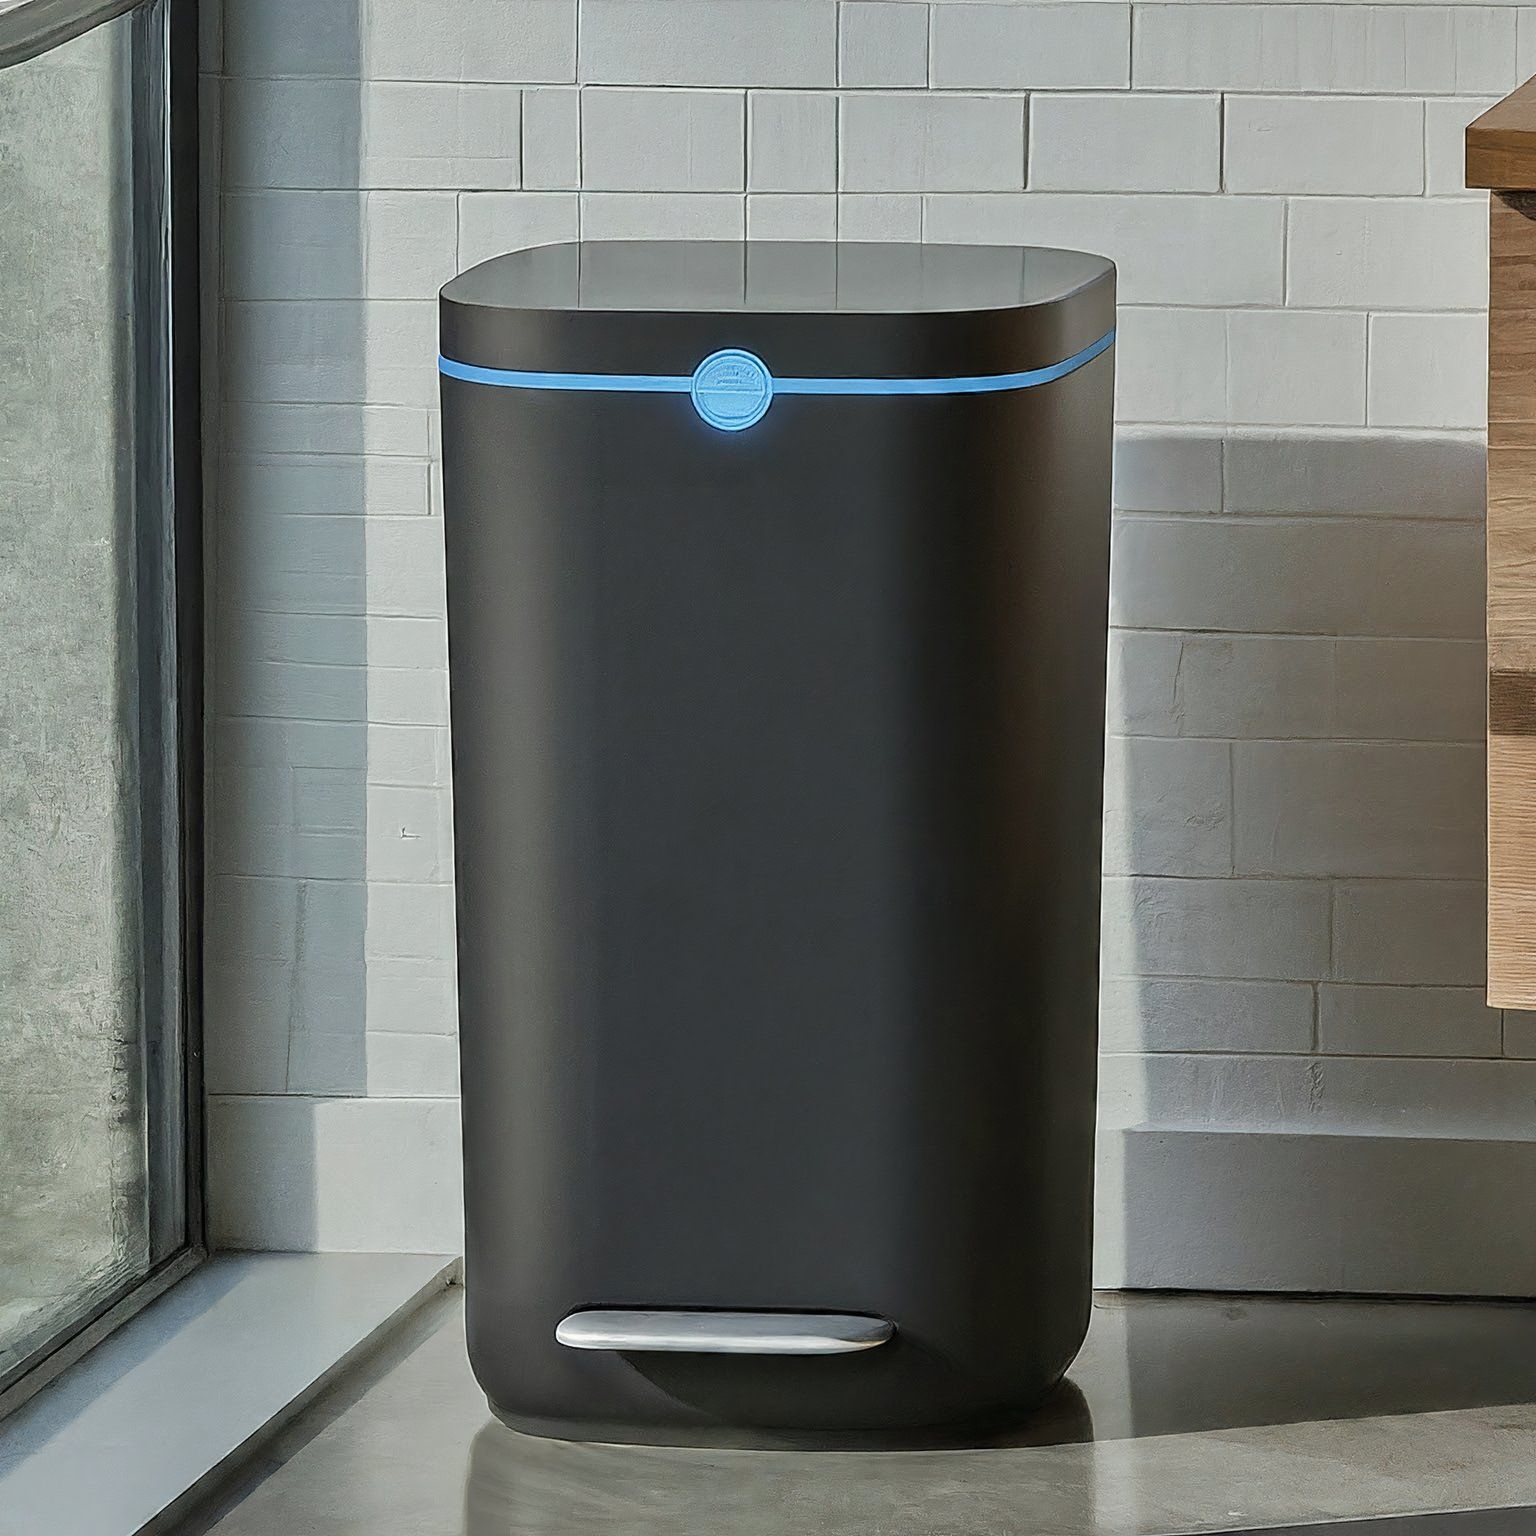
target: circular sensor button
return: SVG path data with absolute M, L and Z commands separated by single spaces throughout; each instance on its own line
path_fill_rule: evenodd
M 773 378 L 766 365 L 753 353 L 740 349 L 724 349 L 711 354 L 699 364 L 692 377 L 690 392 L 693 403 L 700 417 L 711 426 L 724 431 L 739 431 L 755 425 L 765 414 L 773 398 Z

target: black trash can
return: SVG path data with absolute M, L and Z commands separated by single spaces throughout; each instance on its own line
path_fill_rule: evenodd
M 980 1429 L 1039 1401 L 1078 1350 L 1088 1317 L 1112 404 L 1113 266 L 1103 258 L 1051 249 L 885 245 L 588 242 L 510 253 L 457 276 L 441 294 L 442 388 L 471 1360 L 495 1411 L 517 1428 L 580 1439 L 790 1439 Z

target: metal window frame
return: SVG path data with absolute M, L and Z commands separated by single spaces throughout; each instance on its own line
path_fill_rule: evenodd
M 167 599 L 170 656 L 165 655 L 163 622 L 148 642 L 141 632 L 141 653 L 158 678 L 169 660 L 174 664 L 175 696 L 168 701 L 176 736 L 174 756 L 163 755 L 175 780 L 162 812 L 177 819 L 174 860 L 150 870 L 151 848 L 142 849 L 146 894 L 176 927 L 165 988 L 179 1032 L 180 1058 L 157 1102 L 181 1130 L 172 1181 L 179 1198 L 180 1241 L 143 1275 L 104 1297 L 94 1312 L 59 1332 L 0 1376 L 0 1419 L 24 1402 L 106 1336 L 197 1266 L 206 1255 L 202 1057 L 203 695 L 204 635 L 198 186 L 198 0 L 159 0 L 163 7 L 162 68 L 150 72 L 161 88 L 132 100 L 134 175 L 163 167 L 164 205 L 153 220 L 135 220 L 136 255 L 158 256 L 163 280 L 163 368 L 168 387 L 169 420 L 158 444 L 161 494 L 169 494 L 172 594 L 163 593 L 164 560 L 157 561 L 156 596 Z M 0 70 L 24 62 L 142 7 L 146 16 L 155 0 L 0 0 Z M 137 49 L 148 45 L 147 30 L 134 38 L 136 79 L 140 73 Z M 159 744 L 158 722 L 151 722 L 146 740 Z M 152 553 L 136 540 L 141 569 Z M 141 242 L 152 235 L 156 248 L 146 252 Z M 158 710 L 166 710 L 165 695 L 157 693 Z M 146 1084 L 152 1114 L 155 1090 Z

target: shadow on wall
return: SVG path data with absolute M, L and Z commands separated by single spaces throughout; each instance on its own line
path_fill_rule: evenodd
M 231 5 L 217 56 L 204 62 L 222 126 L 220 225 L 208 267 L 221 275 L 217 493 L 211 511 L 211 632 L 207 1062 L 212 1240 L 222 1247 L 456 1249 L 459 1193 L 441 1174 L 458 1157 L 441 525 L 430 513 L 435 287 L 453 273 L 454 203 L 400 207 L 364 189 L 364 91 L 357 0 L 304 20 Z M 446 228 L 429 250 L 406 237 L 413 220 L 446 215 Z
M 1164 441 L 1131 435 L 1118 454 L 1106 835 L 1099 1283 L 1108 1285 L 1516 1293 L 1536 1254 L 1463 1185 L 1505 1189 L 1535 1066 L 1501 1058 L 1502 1015 L 1483 1006 L 1483 448 L 1471 439 L 1244 436 Z

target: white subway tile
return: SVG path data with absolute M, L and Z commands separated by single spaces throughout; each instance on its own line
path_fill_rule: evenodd
M 379 81 L 367 83 L 362 96 L 359 185 L 384 188 L 513 189 L 520 183 L 521 92 L 517 87 L 495 84 L 461 84 Z
M 253 190 L 224 197 L 224 296 L 231 299 L 348 298 L 361 295 L 364 285 L 363 194 L 349 191 Z
M 371 722 L 407 725 L 447 725 L 447 676 L 442 672 L 417 667 L 393 668 L 374 666 L 370 668 L 368 712 Z
M 802 194 L 752 193 L 747 198 L 747 234 L 750 239 L 773 240 L 817 240 L 832 241 L 837 238 L 837 199 L 834 193 Z
M 367 874 L 371 880 L 431 882 L 453 879 L 453 849 L 450 800 L 446 790 L 369 785 L 366 792 Z
M 1252 432 L 1228 434 L 1224 448 L 1227 509 L 1232 512 L 1374 512 L 1396 517 L 1418 516 L 1481 520 L 1484 514 L 1486 453 L 1482 443 L 1468 438 L 1392 438 L 1377 432 L 1345 433 L 1306 437 Z
M 1017 196 L 933 195 L 926 200 L 925 239 L 1056 245 L 1098 252 L 1117 262 L 1118 297 L 1123 304 L 1212 306 L 1281 303 L 1284 289 L 1284 207 L 1281 199 L 1222 196 L 1126 196 L 1032 193 Z
M 1434 640 L 1354 638 L 1335 641 L 1334 686 L 1336 735 L 1482 743 L 1484 735 L 1485 648 L 1480 637 L 1468 640 Z
M 442 727 L 371 724 L 367 730 L 368 778 L 370 783 L 416 786 L 448 786 L 450 779 L 449 733 Z
M 1455 743 L 1268 741 L 1237 743 L 1233 749 L 1235 865 L 1238 874 L 1391 877 L 1473 878 L 1482 872 L 1484 754 L 1480 745 Z
M 583 92 L 581 120 L 583 186 L 590 191 L 732 191 L 745 187 L 745 101 L 739 92 L 588 90 Z
M 210 863 L 216 869 L 240 870 L 241 875 L 293 879 L 357 880 L 364 870 L 363 770 L 326 765 L 314 767 L 284 765 L 266 767 L 219 766 L 212 777 L 210 803 L 217 813 L 209 819 L 208 844 Z
M 1481 742 L 1483 733 L 1484 649 L 1480 641 L 1274 635 L 1191 634 L 1123 630 L 1110 636 L 1110 729 L 1128 734 L 1168 737 L 1188 736 L 1238 740 L 1285 739 Z
M 1313 988 L 1305 983 L 1141 977 L 1105 980 L 1100 987 L 1100 1048 L 1107 1052 L 1249 1052 L 1276 1053 L 1307 1052 L 1312 1045 Z
M 860 4 L 840 6 L 839 84 L 845 87 L 901 88 L 926 86 L 928 75 L 928 17 L 925 7 L 886 0 L 864 0 Z
M 1232 873 L 1232 806 L 1229 749 L 1225 742 L 1121 737 L 1112 735 L 1108 740 L 1105 779 L 1103 866 L 1108 874 L 1221 875 Z
M 392 616 L 436 616 L 442 614 L 442 531 L 437 519 L 262 515 L 226 519 L 221 528 L 220 599 L 236 606 L 288 613 L 370 613 Z M 297 706 L 280 710 L 249 708 L 241 713 L 301 713 Z
M 1517 81 L 1513 63 L 1514 23 L 1509 8 L 1478 5 L 1173 3 L 1137 5 L 1132 80 L 1137 88 L 1223 89 L 1228 91 L 1403 92 L 1414 94 L 1508 91 Z
M 210 733 L 210 764 L 220 769 L 244 766 L 285 772 L 293 765 L 326 765 L 338 768 L 354 768 L 367 773 L 369 744 L 366 728 L 344 723 L 258 719 L 233 719 L 214 713 Z M 210 702 L 217 705 L 217 686 Z
M 925 94 L 887 95 L 847 95 L 840 103 L 840 187 L 846 191 L 915 191 L 961 189 L 1019 190 L 1024 184 L 1024 103 L 1022 98 Z
M 288 1092 L 297 1095 L 366 1097 L 369 1093 L 366 1037 L 361 1027 L 344 1030 L 322 1028 L 326 1021 L 320 1020 L 321 1028 L 293 1031 L 289 1049 Z
M 223 165 L 224 186 L 231 188 L 286 188 L 353 189 L 362 184 L 359 173 L 362 128 L 359 85 L 354 81 L 323 79 L 230 79 L 223 92 L 224 124 Z
M 1465 129 L 1470 122 L 1498 101 L 1498 97 L 1482 96 L 1432 99 L 1425 102 L 1426 192 L 1433 195 L 1459 194 L 1467 191 L 1465 181 Z M 1486 193 L 1478 191 L 1469 194 L 1480 200 L 1486 200 Z
M 423 458 L 431 452 L 431 413 L 425 406 L 293 404 L 226 398 L 222 403 L 222 428 L 228 454 L 373 454 Z
M 1334 901 L 1332 978 L 1343 981 L 1420 986 L 1482 986 L 1485 982 L 1485 887 L 1481 881 L 1347 881 L 1336 884 Z
M 1516 78 L 1524 80 L 1536 72 L 1536 9 L 1521 6 L 1517 11 Z
M 576 80 L 577 0 L 453 0 L 449 5 L 426 0 L 362 0 L 364 74 L 371 79 L 470 81 L 565 82 Z
M 837 7 L 826 0 L 775 0 L 772 4 L 744 5 L 738 0 L 581 0 L 580 78 L 597 83 L 675 86 L 833 86 L 836 82 L 837 46 Z
M 753 92 L 749 96 L 749 187 L 755 192 L 833 192 L 837 184 L 837 97 L 827 93 Z
M 364 295 L 380 299 L 435 299 L 440 288 L 456 271 L 457 239 L 457 197 L 451 192 L 399 192 L 371 191 L 364 197 L 363 246 Z
M 412 958 L 439 960 L 454 956 L 454 936 L 453 887 L 446 885 L 374 884 L 368 888 L 367 925 L 364 948 L 365 957 Z
M 1536 1059 L 1536 1013 L 1517 1010 L 1503 1010 L 1503 1054 L 1508 1057 L 1522 1059 Z
M 411 668 L 439 672 L 447 666 L 446 627 L 443 617 L 352 614 L 290 614 L 258 611 L 243 615 L 240 631 L 221 640 L 220 657 L 238 660 L 285 661 L 337 666 L 363 666 Z M 328 755 L 316 756 L 314 765 L 337 766 Z M 367 754 L 353 766 L 372 771 Z
M 522 186 L 530 190 L 555 190 L 578 189 L 581 183 L 580 94 L 575 88 L 525 89 L 522 95 Z
M 357 78 L 360 72 L 361 26 L 358 0 L 264 0 L 260 5 L 242 4 L 204 7 L 203 18 L 222 12 L 224 68 L 231 77 L 244 80 L 288 76 Z
M 1121 305 L 1117 316 L 1116 363 L 1116 416 L 1121 422 L 1194 422 L 1222 420 L 1227 397 L 1226 314 L 1221 310 L 1183 307 L 1166 309 Z
M 1124 427 L 1116 431 L 1114 466 L 1114 506 L 1121 511 L 1198 512 L 1220 511 L 1222 504 L 1222 438 L 1219 432 L 1194 433 Z M 1124 359 L 1117 339 L 1117 366 L 1123 367 Z M 1121 324 L 1127 312 L 1121 311 Z
M 427 511 L 427 464 L 421 459 L 334 453 L 242 456 L 228 458 L 221 486 L 221 515 L 245 516 L 258 513 L 340 515 L 424 516 Z
M 838 238 L 847 241 L 920 241 L 923 235 L 923 198 L 916 194 L 839 194 L 838 199 Z
M 1370 318 L 1370 377 L 1368 419 L 1373 426 L 1483 429 L 1487 420 L 1488 326 L 1480 314 L 1424 315 L 1377 314 Z
M 259 658 L 225 666 L 219 687 L 221 706 L 232 715 L 275 716 L 308 721 L 318 719 L 359 722 L 366 720 L 368 707 L 368 677 L 364 666 L 274 662 Z M 330 868 L 298 871 L 269 868 L 253 873 L 309 873 L 333 878 L 340 872 Z M 249 796 L 248 784 L 240 793 Z
M 1500 1054 L 1501 1016 L 1498 1010 L 1487 1008 L 1481 988 L 1334 985 L 1325 983 L 1319 990 L 1319 1050 L 1326 1055 L 1365 1055 L 1459 1057 L 1463 1058 L 1496 1057 Z
M 231 194 L 225 199 L 225 294 L 233 299 L 431 298 L 454 271 L 456 236 L 455 196 L 450 192 L 370 192 L 282 190 Z
M 397 1032 L 412 1034 L 434 1033 L 452 1037 L 457 1032 L 457 1009 L 452 957 L 436 961 L 417 961 L 376 959 L 367 967 L 366 1014 L 369 1035 Z
M 373 1098 L 457 1097 L 460 1085 L 457 1040 L 451 1036 L 431 1033 L 413 1033 L 401 1031 L 370 1032 L 365 1036 L 367 1093 Z
M 1036 95 L 1030 101 L 1029 186 L 1037 190 L 1183 192 L 1220 190 L 1222 174 L 1222 100 L 1217 95 Z
M 745 198 L 738 194 L 583 193 L 581 199 L 583 239 L 742 239 L 745 232 Z
M 207 1028 L 203 1045 L 204 1086 L 208 1094 L 280 1094 L 287 1091 L 292 972 L 287 964 L 229 962 L 208 966 L 205 979 Z
M 1420 193 L 1425 188 L 1423 103 L 1387 97 L 1230 96 L 1225 101 L 1225 186 L 1229 191 L 1383 195 Z
M 1130 6 L 1098 0 L 1075 4 L 945 4 L 933 10 L 931 84 L 939 88 L 1016 89 L 1024 90 L 1118 88 L 1130 84 Z
M 455 1253 L 462 1249 L 461 1136 L 457 1102 L 444 1098 L 381 1098 L 213 1097 L 208 1114 L 210 1242 L 236 1248 Z
M 1486 210 L 1472 199 L 1296 198 L 1289 209 L 1287 302 L 1295 305 L 1387 309 L 1482 309 L 1487 303 Z
M 1106 877 L 1104 884 L 1103 972 L 1108 977 L 1164 975 L 1308 981 L 1323 974 L 1328 954 L 1328 887 L 1318 881 Z
M 361 973 L 359 963 L 365 956 L 368 892 L 361 880 L 302 881 L 298 887 L 299 914 L 296 963 L 307 978 L 313 974 L 321 988 L 336 998 L 351 999 L 347 983 Z
M 435 370 L 421 362 L 436 355 L 437 309 L 432 301 L 353 301 L 232 302 L 226 305 L 223 361 L 226 394 L 229 399 L 298 403 L 436 405 L 437 389 Z
M 1482 634 L 1482 539 L 1476 525 L 1356 519 L 1169 519 L 1145 517 L 1118 520 L 1114 532 L 1111 621 L 1124 627 L 1270 633 L 1388 635 L 1472 640 Z
M 1228 363 L 1225 419 L 1242 424 L 1360 425 L 1366 418 L 1366 318 L 1363 314 L 1288 310 L 1233 310 L 1226 316 Z
M 1529 1100 L 1536 1087 L 1536 1069 L 1510 1062 L 1334 1057 L 1177 1055 L 1166 1052 L 1142 1058 L 1105 1058 L 1100 1125 L 1167 1125 L 1186 1130 L 1223 1127 L 1250 1132 L 1264 1130 L 1314 1136 L 1340 1133 L 1363 1137 L 1423 1136 L 1432 1105 L 1434 1134 L 1461 1139 L 1522 1140 L 1529 1132 Z
M 297 956 L 299 886 L 295 881 L 254 879 L 222 871 L 209 879 L 207 891 L 206 939 L 210 967 L 263 960 L 292 964 Z
M 505 252 L 578 239 L 580 223 L 579 201 L 577 193 L 545 192 L 465 193 L 459 199 L 458 259 L 460 271 Z

